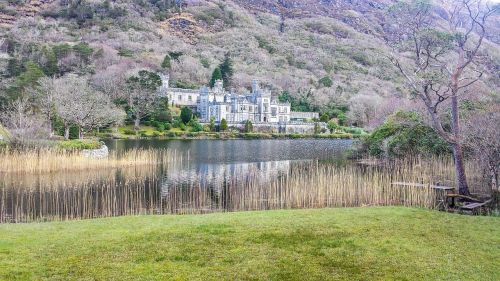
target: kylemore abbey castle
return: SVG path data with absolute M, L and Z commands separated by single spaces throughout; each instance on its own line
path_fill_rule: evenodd
M 202 122 L 208 122 L 213 118 L 216 122 L 220 122 L 224 118 L 228 123 L 241 124 L 249 120 L 253 123 L 258 124 L 287 124 L 300 123 L 309 119 L 319 118 L 319 114 L 314 112 L 291 112 L 289 103 L 282 103 L 272 96 L 269 90 L 261 89 L 257 80 L 253 80 L 251 92 L 241 93 L 241 94 L 225 91 L 222 80 L 217 80 L 213 88 L 209 88 L 205 86 L 197 90 L 174 88 L 169 87 L 169 75 L 162 75 L 162 85 L 161 94 L 168 97 L 169 101 L 174 105 L 190 107 L 198 113 Z

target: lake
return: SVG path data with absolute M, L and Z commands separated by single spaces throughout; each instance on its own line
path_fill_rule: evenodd
M 123 153 L 131 149 L 167 149 L 175 151 L 178 156 L 174 162 L 167 166 L 132 167 L 60 173 L 18 175 L 5 173 L 0 181 L 0 222 L 13 222 L 74 219 L 139 214 L 176 214 L 272 208 L 276 202 L 270 204 L 270 196 L 282 196 L 281 189 L 270 195 L 268 190 L 287 181 L 296 167 L 301 167 L 302 171 L 307 171 L 319 163 L 334 163 L 331 165 L 342 165 L 346 160 L 346 153 L 353 144 L 353 140 L 309 139 L 277 140 L 109 140 L 105 142 L 112 152 Z M 251 203 L 246 198 L 253 198 Z

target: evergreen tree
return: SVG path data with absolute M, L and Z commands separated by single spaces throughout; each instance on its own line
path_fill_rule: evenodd
M 191 109 L 187 107 L 183 107 L 181 111 L 181 112 L 180 116 L 183 123 L 186 124 L 190 122 L 192 118 L 193 114 Z
M 245 133 L 251 133 L 253 130 L 253 125 L 251 121 L 249 120 L 247 120 L 245 124 Z
M 137 76 L 132 76 L 127 79 L 126 83 L 128 88 L 126 101 L 127 100 L 129 111 L 134 118 L 134 129 L 138 132 L 141 120 L 153 112 L 153 110 L 156 105 L 159 98 L 157 94 L 158 89 L 162 84 L 161 78 L 157 73 L 144 70 L 139 71 Z
M 220 126 L 220 130 L 223 131 L 224 131 L 228 129 L 228 124 L 226 120 L 226 119 L 223 118 L 221 121 Z
M 212 74 L 212 76 L 210 82 L 210 86 L 213 87 L 214 85 L 216 80 L 222 80 L 222 75 L 221 70 L 218 66 L 217 68 L 215 68 Z
M 209 128 L 211 132 L 212 130 L 212 133 L 215 129 L 215 119 L 216 118 L 212 117 L 211 116 L 210 121 Z
M 320 134 L 321 130 L 321 129 L 320 125 L 316 122 L 314 125 L 314 134 Z
M 8 88 L 7 92 L 10 97 L 14 99 L 18 97 L 23 94 L 24 90 L 28 88 L 35 87 L 37 84 L 39 79 L 45 75 L 44 73 L 38 64 L 32 61 L 28 61 L 25 65 L 25 71 L 20 74 L 17 78 L 15 84 L 9 88 Z
M 165 69 L 170 69 L 171 67 L 171 58 L 167 53 L 164 58 L 161 64 L 161 67 Z
M 43 55 L 45 63 L 43 65 L 43 69 L 44 73 L 48 76 L 53 76 L 59 73 L 58 61 L 57 57 L 55 53 L 52 49 L 47 48 L 43 48 Z
M 226 53 L 224 60 L 219 66 L 222 75 L 222 79 L 224 83 L 225 86 L 227 87 L 231 86 L 232 82 L 232 78 L 234 73 L 233 67 L 233 63 L 229 53 Z

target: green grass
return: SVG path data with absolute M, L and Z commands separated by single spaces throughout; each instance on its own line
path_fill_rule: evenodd
M 224 213 L 206 215 L 122 217 L 81 221 L 6 225 L 0 225 L 0 279 L 11 280 L 198 280 L 500 280 L 500 217 L 473 217 L 425 210 L 396 207 L 378 208 L 357 208 Z

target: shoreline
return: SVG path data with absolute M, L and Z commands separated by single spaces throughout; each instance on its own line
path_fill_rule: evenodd
M 267 133 L 228 133 L 184 132 L 169 132 L 164 135 L 143 135 L 103 134 L 96 136 L 101 140 L 138 140 L 143 139 L 172 140 L 246 140 L 269 139 L 348 139 L 352 140 L 359 139 L 365 135 L 356 135 L 347 133 L 311 135 L 301 134 L 289 134 Z

